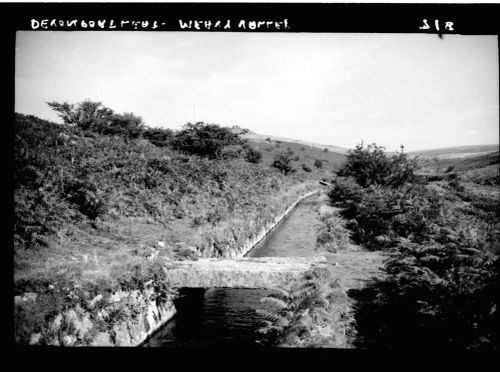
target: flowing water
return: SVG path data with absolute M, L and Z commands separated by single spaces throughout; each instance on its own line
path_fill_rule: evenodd
M 180 296 L 175 302 L 177 315 L 145 343 L 145 347 L 227 347 L 232 346 L 259 347 L 258 339 L 260 335 L 257 330 L 265 324 L 255 310 L 260 307 L 260 299 L 270 294 L 273 290 L 249 289 L 194 289 L 182 288 L 180 292 Z M 321 203 L 321 197 L 316 194 L 301 201 L 292 212 L 279 223 L 275 229 L 271 232 L 248 253 L 246 257 L 261 257 L 310 256 L 315 254 L 316 226 L 319 222 L 317 210 Z

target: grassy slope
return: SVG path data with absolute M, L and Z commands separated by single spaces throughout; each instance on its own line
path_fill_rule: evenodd
M 500 162 L 500 154 L 498 151 L 489 154 L 477 156 L 470 158 L 465 159 L 458 162 L 451 167 L 448 171 L 461 172 L 468 171 L 496 164 L 497 166 Z
M 490 153 L 464 158 L 454 158 L 440 159 L 436 158 L 432 159 L 422 159 L 421 162 L 422 167 L 418 173 L 425 174 L 441 175 L 445 178 L 450 178 L 447 176 L 454 174 L 458 175 L 462 178 L 472 182 L 483 183 L 484 180 L 489 179 L 493 179 L 499 175 L 500 153 L 498 151 Z
M 291 139 L 283 137 L 280 137 L 258 134 L 250 131 L 242 136 L 244 138 L 256 142 L 266 142 L 269 138 L 273 142 L 278 142 L 278 141 L 282 142 L 298 144 L 317 149 L 322 150 L 325 148 L 332 152 L 335 152 L 341 154 L 345 154 L 349 149 L 338 146 L 335 146 L 315 143 L 307 141 L 296 139 Z
M 263 162 L 270 164 L 274 156 L 278 152 L 286 151 L 289 149 L 294 152 L 294 156 L 298 156 L 299 160 L 292 161 L 292 165 L 303 172 L 301 167 L 304 163 L 310 169 L 313 177 L 326 177 L 330 178 L 332 170 L 338 170 L 345 158 L 345 155 L 339 153 L 330 151 L 326 152 L 319 148 L 305 145 L 293 142 L 273 141 L 256 141 L 249 139 L 249 144 L 263 154 Z M 318 159 L 323 161 L 323 168 L 319 169 L 314 166 L 314 162 Z
M 231 244 L 251 231 L 251 221 L 258 222 L 279 212 L 285 202 L 292 200 L 318 179 L 328 177 L 333 167 L 338 167 L 344 156 L 296 144 L 249 144 L 263 152 L 263 161 L 259 164 L 251 164 L 242 159 L 222 160 L 210 160 L 180 154 L 167 148 L 159 148 L 144 140 L 125 141 L 120 138 L 93 135 L 29 116 L 16 114 L 15 165 L 15 278 L 17 291 L 29 290 L 34 283 L 48 283 L 60 281 L 82 282 L 113 281 L 135 266 L 146 264 L 156 256 L 175 257 L 185 246 L 196 246 L 204 256 L 222 256 Z M 308 164 L 312 171 L 306 172 L 300 169 L 292 175 L 284 176 L 270 166 L 275 153 L 289 147 L 301 158 L 293 165 Z M 327 160 L 322 171 L 311 164 L 318 158 Z M 164 242 L 165 248 L 158 248 L 157 241 Z
M 427 158 L 434 158 L 434 157 L 446 159 L 447 158 L 459 158 L 467 156 L 476 154 L 478 155 L 483 153 L 490 152 L 498 151 L 499 145 L 486 145 L 466 146 L 462 146 L 446 148 L 432 149 L 419 151 L 415 151 L 408 153 L 411 155 L 420 155 Z

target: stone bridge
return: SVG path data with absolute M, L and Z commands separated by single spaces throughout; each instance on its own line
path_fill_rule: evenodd
M 166 283 L 173 288 L 187 287 L 192 288 L 229 288 L 270 289 L 274 287 L 287 284 L 293 279 L 298 277 L 314 265 L 322 265 L 328 263 L 325 257 L 318 256 L 310 257 L 272 257 L 229 259 L 204 258 L 194 261 L 169 261 L 164 266 L 164 271 L 166 275 Z

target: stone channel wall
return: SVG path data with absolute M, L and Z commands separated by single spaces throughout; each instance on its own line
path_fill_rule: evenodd
M 83 307 L 78 304 L 73 308 L 57 315 L 41 332 L 32 334 L 29 345 L 75 346 L 139 346 L 152 334 L 170 320 L 176 313 L 174 302 L 176 295 L 165 290 L 164 283 L 153 283 L 151 280 L 143 285 L 143 289 L 139 289 L 127 291 L 118 291 L 106 296 L 100 294 L 85 303 Z M 270 232 L 274 229 L 283 218 L 287 216 L 300 201 L 318 192 L 316 189 L 303 195 L 272 221 L 259 229 L 256 233 L 230 252 L 230 258 L 241 258 L 247 253 Z M 26 295 L 16 296 L 15 301 L 36 301 L 36 297 Z
M 231 251 L 228 258 L 240 258 L 246 255 L 257 244 L 279 224 L 296 206 L 300 202 L 304 199 L 315 194 L 319 192 L 319 190 L 314 190 L 303 195 L 290 206 L 283 212 L 266 225 L 260 227 L 258 231 L 246 240 L 245 240 L 241 246 L 237 247 Z
M 99 294 L 92 299 L 76 306 L 59 314 L 40 332 L 32 334 L 28 344 L 32 345 L 65 346 L 137 346 L 168 321 L 175 315 L 176 311 L 173 301 L 176 297 L 176 293 L 166 293 L 164 289 L 160 289 L 151 281 L 146 283 L 143 290 L 118 291 L 106 296 Z M 36 297 L 16 296 L 15 301 L 33 301 L 37 298 Z

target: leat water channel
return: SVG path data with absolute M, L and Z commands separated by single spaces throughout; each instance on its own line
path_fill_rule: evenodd
M 254 347 L 260 347 L 258 329 L 264 325 L 261 316 L 255 312 L 261 306 L 260 299 L 270 294 L 273 290 L 249 289 L 227 289 L 223 288 L 195 289 L 180 289 L 180 296 L 175 302 L 177 312 L 176 316 L 150 338 L 143 346 L 148 347 L 166 347 L 175 348 L 235 346 Z M 250 257 L 277 257 L 310 256 L 319 254 L 315 251 L 316 237 L 316 227 L 319 222 L 317 210 L 323 202 L 320 194 L 316 194 L 303 200 L 260 242 L 245 256 Z

